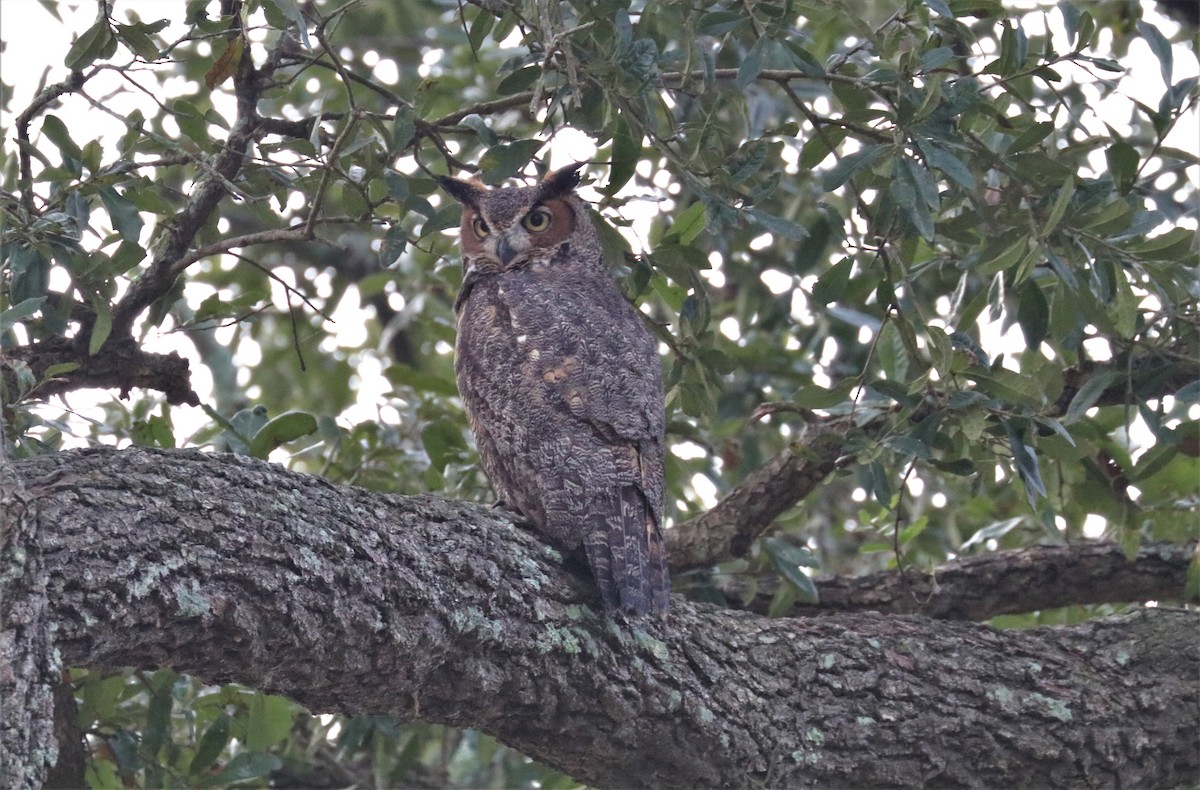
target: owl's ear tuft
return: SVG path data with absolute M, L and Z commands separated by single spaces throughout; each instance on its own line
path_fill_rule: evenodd
M 454 199 L 463 204 L 479 210 L 479 203 L 487 191 L 481 184 L 473 180 L 469 181 L 440 175 L 437 179 L 441 187 Z
M 585 163 L 580 162 L 559 169 L 550 173 L 538 184 L 539 196 L 542 200 L 560 197 L 571 191 L 580 183 L 581 177 L 579 171 Z

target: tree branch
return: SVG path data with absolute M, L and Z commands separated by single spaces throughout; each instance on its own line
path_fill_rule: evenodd
M 677 571 L 714 564 L 729 558 L 744 555 L 753 541 L 769 527 L 777 517 L 808 495 L 830 474 L 850 459 L 844 458 L 843 440 L 847 423 L 845 418 L 820 418 L 810 423 L 804 436 L 750 474 L 710 510 L 667 531 L 665 535 L 672 570 Z
M 9 393 L 21 392 L 11 363 L 18 361 L 28 366 L 38 384 L 35 390 L 27 395 L 44 398 L 83 388 L 117 388 L 124 399 L 134 387 L 164 392 L 171 405 L 199 405 L 200 399 L 191 386 L 189 361 L 177 353 L 159 354 L 145 352 L 131 337 L 111 338 L 96 354 L 89 354 L 82 338 L 56 338 L 24 346 L 18 346 L 5 350 L 6 359 L 0 366 Z M 74 364 L 77 368 L 49 379 L 45 375 L 52 366 Z
M 147 270 L 129 289 L 113 310 L 112 337 L 130 336 L 134 322 L 143 311 L 170 290 L 181 270 L 176 263 L 185 256 L 193 240 L 227 192 L 226 184 L 232 181 L 245 163 L 248 149 L 258 133 L 257 103 L 263 76 L 255 68 L 248 53 L 241 61 L 234 78 L 237 101 L 236 120 L 221 152 L 216 158 L 211 173 L 201 180 L 176 219 L 160 233 L 156 253 Z M 240 27 L 240 18 L 234 16 L 233 29 Z
M 846 453 L 844 441 L 847 422 L 845 417 L 823 417 L 806 412 L 807 432 L 803 438 L 788 447 L 743 480 L 709 511 L 680 524 L 665 534 L 674 572 L 705 566 L 744 555 L 754 540 L 768 530 L 776 518 L 807 496 L 832 472 L 854 461 L 854 455 Z M 1134 395 L 1149 399 L 1160 398 L 1196 381 L 1195 367 L 1191 360 L 1171 358 L 1157 353 L 1147 353 L 1134 359 L 1102 363 L 1086 363 L 1067 372 L 1063 393 L 1047 411 L 1049 415 L 1063 416 L 1083 385 L 1094 377 L 1115 374 L 1114 383 L 1097 394 L 1093 405 L 1106 406 L 1125 404 Z M 894 609 L 884 606 L 887 611 L 919 611 L 907 608 Z M 842 592 L 830 591 L 840 599 Z M 880 604 L 873 604 L 866 608 L 879 608 Z M 929 616 L 941 616 L 925 610 Z M 1017 611 L 1041 608 L 1035 606 Z
M 29 136 L 29 125 L 31 120 L 62 95 L 78 91 L 95 72 L 94 70 L 86 76 L 81 72 L 74 70 L 66 80 L 47 87 L 39 93 L 25 110 L 18 115 L 15 121 L 18 149 L 19 174 L 18 183 L 21 195 L 21 204 L 31 214 L 36 213 L 33 188 L 32 165 L 29 152 L 32 146 Z
M 910 568 L 904 573 L 894 570 L 860 577 L 827 579 L 816 582 L 820 604 L 795 604 L 790 616 L 811 616 L 844 612 L 872 611 L 890 614 L 915 614 L 942 619 L 982 621 L 1004 614 L 1024 613 L 1072 605 L 1183 600 L 1188 566 L 1196 547 L 1164 543 L 1144 544 L 1133 559 L 1127 558 L 1118 544 L 1105 542 L 1057 546 L 1040 546 L 981 555 L 948 562 L 928 572 Z M 780 580 L 763 579 L 748 609 L 765 614 Z M 737 599 L 741 583 L 722 585 L 725 593 Z
M 39 552 L 29 550 L 37 541 L 36 509 L 16 470 L 6 458 L 0 455 L 0 565 L 4 570 L 0 577 L 0 785 L 21 790 L 40 788 L 57 757 L 54 711 L 54 691 L 60 680 L 61 664 L 53 643 L 50 604 L 43 558 Z
M 398 497 L 339 487 L 243 457 L 186 452 L 96 449 L 38 457 L 17 465 L 38 508 L 36 552 L 43 558 L 58 647 L 69 664 L 98 668 L 170 666 L 214 682 L 235 681 L 290 696 L 316 711 L 365 712 L 480 728 L 590 784 L 637 786 L 1095 785 L 1168 786 L 1191 781 L 1200 769 L 1195 614 L 1160 609 L 1061 629 L 999 631 L 975 624 L 858 614 L 806 620 L 772 620 L 675 601 L 667 619 L 613 620 L 597 613 L 594 586 L 538 538 L 485 507 L 425 496 Z

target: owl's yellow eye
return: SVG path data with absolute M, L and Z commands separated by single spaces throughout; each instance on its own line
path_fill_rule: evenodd
M 486 222 L 480 216 L 474 216 L 471 221 L 471 227 L 474 234 L 477 238 L 482 240 L 488 236 L 490 232 L 490 230 Z
M 525 228 L 530 231 L 536 233 L 544 232 L 549 229 L 552 219 L 552 215 L 549 209 L 543 206 L 537 206 L 523 218 L 522 223 Z

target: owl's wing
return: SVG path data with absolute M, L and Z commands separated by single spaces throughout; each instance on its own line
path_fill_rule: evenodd
M 558 338 L 544 344 L 536 368 L 552 398 L 609 445 L 632 448 L 643 490 L 657 521 L 661 524 L 664 422 L 662 373 L 655 342 L 642 320 L 610 279 L 597 299 L 597 289 L 589 289 L 592 299 L 576 304 L 564 321 L 556 327 Z
M 669 579 L 661 533 L 663 489 L 664 419 L 661 367 L 653 336 L 611 280 L 586 290 L 588 301 L 575 303 L 554 328 L 555 341 L 544 343 L 535 368 L 552 399 L 591 434 L 574 442 L 571 459 L 559 458 L 545 476 L 561 480 L 563 488 L 546 492 L 547 519 L 581 531 L 583 544 L 606 607 L 633 613 L 666 611 L 669 597 Z

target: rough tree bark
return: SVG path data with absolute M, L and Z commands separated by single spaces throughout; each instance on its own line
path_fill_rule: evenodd
M 338 486 L 241 457 L 187 452 L 88 450 L 19 462 L 29 501 L 37 507 L 36 535 L 25 535 L 43 566 L 27 565 L 23 591 L 46 584 L 47 620 L 65 664 L 99 668 L 169 666 L 214 682 L 235 681 L 294 698 L 314 711 L 367 712 L 476 727 L 592 785 L 630 786 L 1169 786 L 1194 781 L 1200 768 L 1196 616 L 1191 612 L 1147 610 L 1069 628 L 1004 631 L 969 623 L 869 614 L 774 620 L 696 605 L 677 597 L 666 620 L 613 621 L 597 614 L 592 586 L 539 539 L 488 508 L 426 496 L 388 496 Z M 38 703 L 19 722 L 44 734 L 48 705 Z

